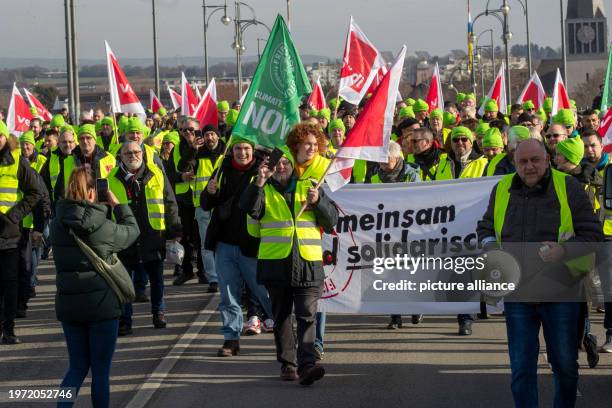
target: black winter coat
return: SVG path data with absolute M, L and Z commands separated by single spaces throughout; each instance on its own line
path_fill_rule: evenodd
M 301 287 L 320 286 L 325 278 L 322 261 L 306 261 L 300 256 L 297 240 L 297 235 L 294 234 L 291 252 L 287 258 L 278 260 L 258 260 L 257 269 L 257 279 L 258 283 L 267 285 Z M 331 233 L 338 221 L 338 209 L 321 188 L 319 194 L 319 200 L 313 209 L 316 217 L 316 224 L 327 233 Z M 240 207 L 256 220 L 262 219 L 265 214 L 265 191 L 252 182 L 243 193 L 240 202 Z M 290 209 L 294 209 L 295 188 L 286 189 L 282 187 L 272 179 L 268 181 L 278 192 L 282 194 Z M 295 176 L 289 184 L 294 186 Z
M 252 177 L 256 175 L 259 164 L 256 159 L 251 167 L 244 171 L 237 170 L 232 164 L 232 159 L 229 155 L 223 161 L 220 167 L 219 185 L 216 194 L 211 195 L 206 188 L 201 194 L 201 206 L 203 210 L 212 212 L 205 240 L 205 248 L 214 251 L 218 242 L 239 246 L 242 254 L 248 257 L 256 257 L 259 245 L 259 239 L 248 234 L 246 223 L 246 210 L 239 208 L 240 196 L 250 183 Z M 219 167 L 213 174 L 213 177 L 219 171 Z
M 501 237 L 502 247 L 512 253 L 519 262 L 522 270 L 521 284 L 525 289 L 520 288 L 508 300 L 516 299 L 535 301 L 551 300 L 547 296 L 557 297 L 560 286 L 556 286 L 557 282 L 566 287 L 580 287 L 579 282 L 573 282 L 565 265 L 565 261 L 588 254 L 594 250 L 592 243 L 603 241 L 602 225 L 597 218 L 582 185 L 574 177 L 567 177 L 566 182 L 568 201 L 573 221 L 575 236 L 564 243 L 565 256 L 561 262 L 553 263 L 544 263 L 540 258 L 538 251 L 543 241 L 557 242 L 560 223 L 560 205 L 554 187 L 550 170 L 546 174 L 538 184 L 531 188 L 524 185 L 518 174 L 514 175 L 513 181 L 509 190 L 510 196 Z M 494 220 L 495 197 L 498 184 L 493 189 L 486 212 L 477 225 L 479 242 L 495 239 Z M 540 277 L 554 276 L 546 285 L 537 285 L 533 282 L 542 282 Z M 537 298 L 530 298 L 537 292 Z M 530 290 L 538 286 L 536 291 Z
M 127 248 L 135 242 L 139 235 L 139 229 L 135 218 L 127 205 L 119 205 L 114 208 L 115 222 L 106 218 L 107 206 L 83 201 L 59 200 L 56 207 L 56 216 L 50 224 L 50 237 L 57 275 L 56 279 L 57 291 L 55 301 L 57 317 L 59 321 L 75 323 L 86 323 L 118 318 L 122 312 L 122 307 L 116 295 L 106 282 L 95 270 L 70 233 L 71 229 L 104 260 L 110 261 L 113 253 L 117 253 Z
M 178 208 L 173 190 L 166 176 L 164 174 L 164 191 L 163 195 L 164 201 L 166 231 L 160 231 L 154 230 L 149 222 L 144 187 L 154 174 L 148 170 L 147 165 L 143 165 L 140 173 L 136 175 L 141 186 L 140 195 L 129 205 L 137 221 L 140 231 L 140 235 L 134 244 L 119 253 L 119 257 L 125 265 L 132 265 L 165 259 L 165 249 L 166 239 L 174 239 L 180 236 L 182 230 L 178 212 Z M 114 176 L 128 189 L 124 171 L 121 167 Z

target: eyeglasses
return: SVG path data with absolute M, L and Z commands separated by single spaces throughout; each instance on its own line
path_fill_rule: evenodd
M 132 157 L 132 156 L 136 157 L 142 155 L 142 151 L 124 151 L 123 154 L 124 155 L 128 157 Z
M 183 131 L 186 132 L 195 133 L 199 131 L 192 127 L 188 128 L 184 128 Z
M 461 143 L 466 143 L 471 140 L 470 139 L 466 137 L 456 137 L 458 138 L 453 138 L 452 141 L 454 143 L 463 142 Z
M 562 137 L 563 136 L 567 136 L 567 134 L 555 133 L 550 133 L 545 135 L 546 139 L 550 139 L 551 137 L 558 138 Z
M 408 140 L 408 143 L 415 145 L 419 143 L 420 142 L 427 140 L 428 139 L 410 139 L 412 140 Z

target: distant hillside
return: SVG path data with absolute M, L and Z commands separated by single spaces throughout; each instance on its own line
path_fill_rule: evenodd
M 0 69 L 11 69 L 37 66 L 52 70 L 65 70 L 65 58 L 21 58 L 3 57 L 0 61 Z M 203 56 L 197 57 L 184 57 L 160 58 L 159 61 L 160 66 L 173 67 L 182 66 L 204 66 Z M 120 64 L 124 66 L 128 65 L 145 67 L 153 65 L 153 58 L 123 58 L 119 57 Z M 327 61 L 330 57 L 318 55 L 305 54 L 301 56 L 302 60 L 304 64 L 310 64 L 314 62 Z M 86 66 L 104 64 L 107 62 L 103 59 L 79 59 L 78 66 Z M 212 65 L 224 63 L 232 63 L 236 61 L 234 57 L 221 58 L 213 57 L 209 57 L 209 64 Z M 258 58 L 256 54 L 252 56 L 243 56 L 242 60 L 246 63 L 251 62 L 256 62 Z

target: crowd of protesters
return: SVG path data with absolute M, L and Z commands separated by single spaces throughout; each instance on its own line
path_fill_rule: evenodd
M 53 115 L 52 121 L 32 120 L 28 131 L 15 138 L 0 121 L 0 227 L 2 344 L 19 344 L 14 320 L 27 316 L 29 299 L 36 296 L 36 271 L 39 260 L 53 256 L 57 273 L 56 313 L 64 329 L 71 365 L 62 385 L 79 387 L 90 367 L 94 376 L 92 399 L 108 404 L 108 374 L 117 336 L 132 335 L 132 304 L 118 302 L 77 245 L 77 237 L 107 261 L 116 254 L 133 279 L 136 302 L 151 302 L 151 324 L 160 330 L 167 326 L 163 271 L 167 242 L 180 242 L 184 249 L 183 262 L 174 266 L 174 286 L 196 279 L 211 293 L 219 293 L 224 341 L 216 354 L 221 358 L 240 354 L 240 336 L 273 331 L 281 379 L 309 385 L 323 377 L 325 313 L 316 313 L 325 278 L 320 232 L 331 233 L 338 220 L 338 208 L 322 189 L 314 188 L 311 179 L 320 179 L 357 120 L 367 98 L 358 107 L 334 97 L 328 107 L 315 112 L 305 104 L 300 108 L 302 121 L 289 132 L 281 159 L 269 166 L 270 151 L 230 132 L 241 108 L 239 103 L 218 102 L 218 124 L 201 124 L 197 119 L 164 110 L 148 112 L 146 120 L 125 114 L 107 116 L 101 109 L 81 113 L 78 124 L 70 124 L 67 111 Z M 602 113 L 595 110 L 562 109 L 553 115 L 551 98 L 538 110 L 531 101 L 507 107 L 505 116 L 494 100 L 481 100 L 482 117 L 474 94 L 458 94 L 456 100 L 446 102 L 444 110 L 430 108 L 424 100 L 410 98 L 397 103 L 387 163 L 355 161 L 351 183 L 406 183 L 508 175 L 511 207 L 521 198 L 537 195 L 564 174 L 571 176 L 567 184 L 576 235 L 592 242 L 612 237 L 612 218 L 601 202 L 604 170 L 612 160 L 604 151 L 598 130 Z M 577 349 L 585 349 L 591 368 L 597 365 L 599 351 L 612 353 L 612 298 L 584 303 L 571 311 L 575 348 L 552 362 L 558 381 L 557 398 L 566 398 L 575 389 Z M 515 398 L 529 398 L 533 370 L 522 339 L 526 334 L 520 316 L 539 313 L 546 330 L 548 315 L 564 311 L 521 309 L 517 306 L 506 309 Z M 479 236 L 486 241 L 512 240 L 518 230 L 498 232 L 493 218 L 499 202 L 493 200 L 478 227 Z M 587 272 L 584 284 L 609 293 L 611 269 Z M 606 337 L 600 349 L 590 329 L 589 313 L 605 312 Z M 458 335 L 470 336 L 476 315 L 458 314 Z M 96 197 L 97 179 L 108 180 L 108 196 Z M 392 315 L 387 329 L 402 329 L 402 315 Z M 83 357 L 83 345 L 92 338 L 97 340 L 90 356 Z M 555 242 L 556 228 L 532 239 Z M 561 345 L 565 338 L 547 333 L 547 343 Z M 541 159 L 536 167 L 537 181 L 529 180 L 529 166 Z M 425 316 L 413 313 L 411 324 L 419 324 Z M 294 333 L 293 317 L 297 320 L 297 337 Z M 486 308 L 477 318 L 487 319 Z

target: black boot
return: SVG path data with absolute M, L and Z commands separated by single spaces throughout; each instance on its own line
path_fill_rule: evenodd
M 12 345 L 21 343 L 21 342 L 14 332 L 14 328 L 9 329 L 5 328 L 4 327 L 2 334 L 2 344 Z

